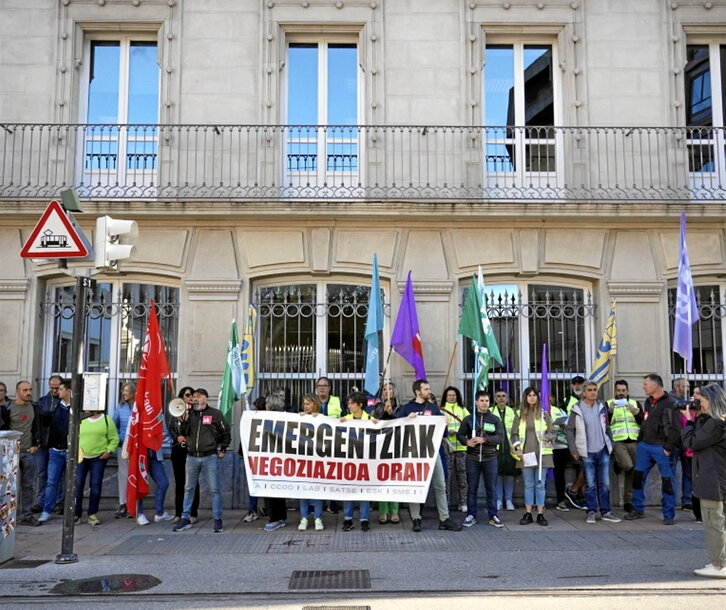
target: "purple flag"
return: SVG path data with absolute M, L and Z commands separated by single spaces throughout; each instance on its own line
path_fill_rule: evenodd
M 682 211 L 680 221 L 680 252 L 676 299 L 673 345 L 673 351 L 679 354 L 684 359 L 687 371 L 690 372 L 692 368 L 692 325 L 698 321 L 699 316 L 688 256 L 686 238 L 686 212 Z
M 548 373 L 547 352 L 547 345 L 543 343 L 542 354 L 541 381 L 541 399 L 542 409 L 548 413 L 550 412 L 550 389 Z
M 417 379 L 426 379 L 426 374 L 423 353 L 415 304 L 411 275 L 409 270 L 405 288 L 391 338 L 391 347 L 403 358 L 411 364 L 415 372 Z

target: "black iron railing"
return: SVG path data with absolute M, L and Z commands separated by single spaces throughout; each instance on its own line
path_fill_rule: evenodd
M 242 200 L 259 199 L 489 200 L 631 201 L 722 200 L 726 197 L 726 137 L 722 128 L 645 127 L 533 127 L 389 126 L 184 125 L 0 124 L 0 199 L 47 199 L 73 186 L 82 198 L 187 200 L 220 199 Z

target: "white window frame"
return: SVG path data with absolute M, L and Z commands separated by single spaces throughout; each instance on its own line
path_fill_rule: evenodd
M 331 185 L 337 186 L 343 183 L 348 187 L 353 187 L 363 180 L 363 171 L 365 160 L 362 131 L 358 129 L 356 138 L 330 138 L 328 130 L 318 129 L 314 140 L 309 138 L 293 138 L 290 130 L 286 128 L 283 140 L 282 161 L 284 176 L 283 184 L 295 187 Z M 286 69 L 283 74 L 282 103 L 284 125 L 289 125 L 288 115 L 289 103 L 289 67 L 288 63 L 289 45 L 296 43 L 313 43 L 318 45 L 318 104 L 317 109 L 318 125 L 328 125 L 328 45 L 338 43 L 355 45 L 356 50 L 357 106 L 357 126 L 364 125 L 364 81 L 360 58 L 362 50 L 358 31 L 348 33 L 308 34 L 287 34 L 284 47 Z M 353 171 L 328 171 L 327 164 L 329 147 L 336 144 L 354 144 L 357 148 L 357 169 Z M 287 156 L 290 143 L 314 144 L 317 155 L 315 171 L 292 171 L 288 169 Z
M 483 150 L 483 167 L 485 183 L 490 187 L 499 187 L 515 185 L 523 188 L 531 184 L 535 187 L 532 194 L 536 194 L 543 185 L 563 187 L 565 183 L 563 134 L 558 128 L 562 123 L 562 89 L 558 50 L 557 37 L 540 35 L 515 37 L 507 34 L 493 34 L 484 32 L 482 49 L 483 59 L 481 93 L 482 105 L 481 118 L 484 125 Z M 552 74 L 555 138 L 527 138 L 528 129 L 525 125 L 524 49 L 525 45 L 549 45 L 552 49 Z M 484 74 L 488 45 L 505 45 L 513 47 L 513 56 L 515 108 L 514 126 L 518 127 L 512 138 L 503 137 L 489 138 L 486 129 L 486 78 Z M 526 166 L 526 153 L 528 145 L 553 145 L 555 153 L 555 171 L 549 172 L 527 171 Z M 511 172 L 488 172 L 487 167 L 487 148 L 488 144 L 503 145 L 513 145 L 515 150 L 515 169 Z
M 158 182 L 156 178 L 160 167 L 159 151 L 160 147 L 158 128 L 155 135 L 139 137 L 137 133 L 132 139 L 128 129 L 119 128 L 117 138 L 110 134 L 91 137 L 83 131 L 78 132 L 78 149 L 80 153 L 78 166 L 79 179 L 87 186 L 111 186 L 117 183 L 123 187 L 127 186 L 133 182 L 137 187 L 147 187 Z M 106 41 L 119 43 L 119 80 L 117 114 L 118 124 L 128 124 L 128 107 L 130 50 L 132 42 L 155 42 L 157 50 L 157 65 L 160 65 L 158 31 L 141 31 L 127 33 L 111 32 L 89 33 L 84 40 L 84 54 L 81 97 L 79 107 L 79 122 L 86 125 L 88 118 L 88 102 L 90 85 L 91 47 L 93 42 Z M 117 154 L 115 169 L 86 169 L 86 147 L 88 142 L 116 142 Z M 134 170 L 127 167 L 128 143 L 132 141 L 156 142 L 156 169 L 148 170 L 144 169 Z M 156 124 L 160 121 L 161 74 L 159 74 L 157 97 L 158 101 Z
M 726 114 L 722 92 L 722 85 L 723 79 L 726 75 L 722 74 L 720 55 L 720 47 L 726 47 L 726 38 L 721 37 L 689 35 L 686 42 L 687 46 L 700 45 L 708 47 L 712 108 L 711 120 L 713 129 L 711 138 L 692 138 L 692 134 L 699 134 L 709 129 L 709 127 L 697 128 L 686 133 L 686 141 L 689 158 L 691 154 L 692 146 L 710 146 L 713 163 L 713 170 L 693 172 L 689 170 L 691 190 L 695 198 L 699 198 L 698 193 L 704 189 L 708 192 L 718 189 L 726 180 L 726 137 L 724 133 L 724 114 Z M 687 84 L 684 77 L 682 85 L 682 93 L 684 97 L 684 112 L 689 100 L 685 99 L 687 92 Z

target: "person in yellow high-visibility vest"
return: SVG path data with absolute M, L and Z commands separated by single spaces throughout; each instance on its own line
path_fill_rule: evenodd
M 615 382 L 615 397 L 607 401 L 614 444 L 613 455 L 618 467 L 623 474 L 623 507 L 626 512 L 633 511 L 632 502 L 633 470 L 636 456 L 637 441 L 643 416 L 642 405 L 629 397 L 629 388 L 626 380 L 622 379 Z

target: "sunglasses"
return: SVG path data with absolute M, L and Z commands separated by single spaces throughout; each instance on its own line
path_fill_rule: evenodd
M 191 392 L 187 392 L 182 395 L 185 397 L 189 397 L 193 395 Z

